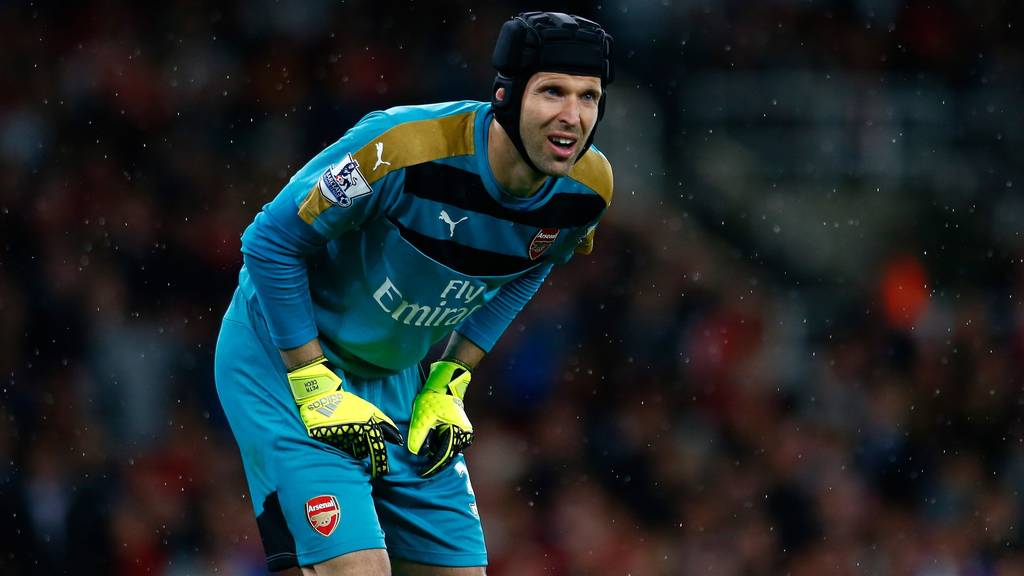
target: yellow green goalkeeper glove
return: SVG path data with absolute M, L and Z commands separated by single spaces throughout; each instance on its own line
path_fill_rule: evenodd
M 420 476 L 426 478 L 432 476 L 445 468 L 463 450 L 470 445 L 474 437 L 473 428 L 464 410 L 463 398 L 471 378 L 470 370 L 465 364 L 451 360 L 442 360 L 432 364 L 427 380 L 414 402 L 409 427 L 408 449 L 414 454 L 425 456 L 425 462 L 418 472 Z
M 363 399 L 342 389 L 342 379 L 326 365 L 327 359 L 321 356 L 289 371 L 288 380 L 302 420 L 310 437 L 321 441 L 359 459 L 369 456 L 371 476 L 376 477 L 386 474 L 389 468 L 386 442 L 403 445 L 402 435 L 393 421 L 377 407 Z

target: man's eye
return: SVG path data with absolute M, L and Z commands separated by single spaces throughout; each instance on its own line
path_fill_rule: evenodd
M 545 88 L 545 93 L 554 96 L 560 95 L 558 89 L 554 88 Z

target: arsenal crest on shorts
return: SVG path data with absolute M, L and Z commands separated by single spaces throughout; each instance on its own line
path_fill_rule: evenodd
M 539 230 L 533 239 L 529 247 L 529 256 L 531 260 L 535 260 L 545 253 L 552 243 L 556 240 L 560 230 L 556 228 L 544 228 Z
M 332 495 L 321 495 L 308 500 L 306 504 L 306 516 L 314 530 L 326 537 L 330 536 L 334 531 L 340 522 L 340 507 L 336 497 Z

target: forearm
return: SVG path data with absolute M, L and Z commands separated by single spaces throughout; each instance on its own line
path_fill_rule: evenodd
M 535 269 L 503 286 L 497 295 L 481 309 L 475 311 L 459 326 L 457 335 L 464 340 L 470 340 L 480 351 L 481 356 L 491 349 L 515 317 L 540 288 L 552 268 L 552 264 L 546 264 Z
M 310 362 L 324 354 L 318 339 L 314 338 L 308 342 L 298 347 L 289 349 L 283 349 L 279 350 L 282 359 L 287 370 L 291 370 L 296 367 Z
M 467 338 L 457 332 L 453 332 L 450 338 L 442 357 L 446 359 L 454 359 L 473 370 L 486 354 L 483 349 Z
M 266 319 L 272 340 L 277 347 L 286 350 L 303 346 L 317 335 L 307 273 L 306 258 L 317 250 L 322 249 L 322 244 L 314 243 L 315 237 L 311 231 L 302 229 L 299 224 L 287 225 L 281 223 L 280 218 L 296 219 L 282 208 L 271 205 L 258 215 L 242 236 L 242 247 L 243 259 L 251 282 L 257 294 Z M 276 209 L 278 216 L 273 216 Z

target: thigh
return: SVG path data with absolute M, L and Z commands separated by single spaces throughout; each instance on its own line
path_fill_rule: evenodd
M 428 479 L 422 479 L 416 473 L 421 460 L 407 451 L 400 456 L 395 477 L 389 477 L 375 486 L 378 516 L 386 532 L 389 554 L 394 558 L 432 566 L 469 567 L 487 566 L 487 557 L 483 532 L 464 457 L 460 455 L 448 468 Z
M 445 470 L 430 479 L 422 479 L 416 473 L 424 461 L 404 448 L 390 450 L 391 472 L 374 483 L 374 493 L 379 519 L 385 531 L 388 550 L 390 557 L 424 565 L 455 567 L 477 567 L 486 565 L 487 559 L 483 533 L 465 459 L 461 455 Z M 368 388 L 365 393 L 394 419 L 404 435 L 408 437 L 408 424 L 412 401 L 422 382 L 418 367 L 413 367 Z M 364 384 L 354 378 L 353 386 L 360 389 Z
M 391 572 L 388 556 L 384 550 L 363 550 L 349 553 L 315 565 L 315 572 L 309 576 L 389 576 Z
M 485 576 L 485 568 L 481 566 L 473 567 L 459 567 L 437 566 L 421 564 L 399 559 L 393 559 L 391 567 L 393 576 Z
M 252 501 L 270 571 L 276 571 L 295 566 L 309 566 L 358 550 L 385 548 L 384 537 L 374 506 L 368 471 L 364 463 L 308 437 L 287 388 L 283 367 L 270 353 L 274 351 L 244 322 L 224 320 L 215 358 L 215 371 L 218 393 L 240 450 Z
M 311 567 L 293 567 L 284 570 L 273 572 L 274 576 L 317 576 L 315 570 Z

